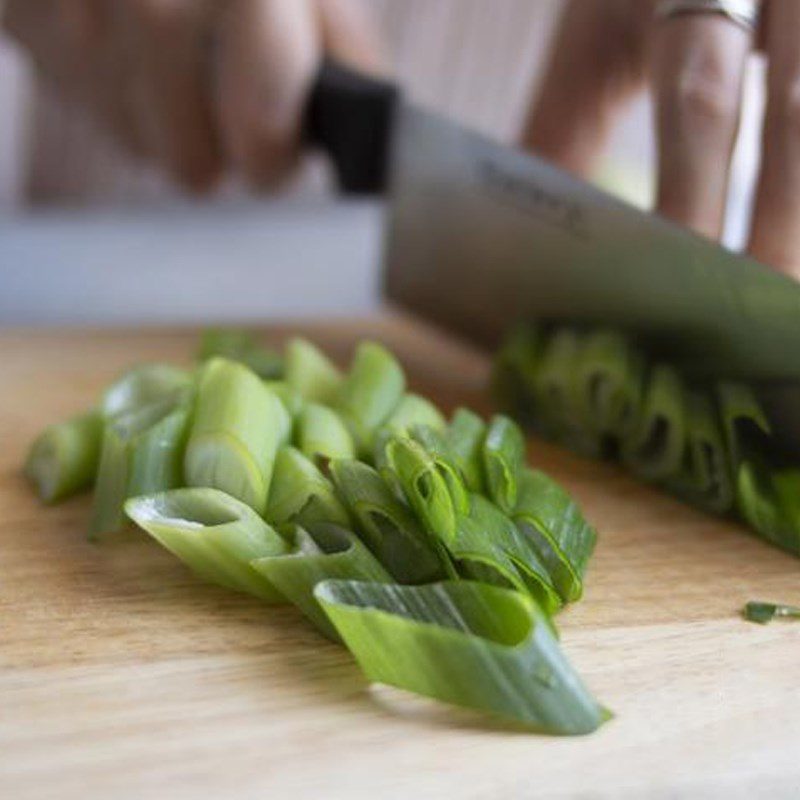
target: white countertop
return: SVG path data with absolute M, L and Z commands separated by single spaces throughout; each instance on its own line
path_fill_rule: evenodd
M 374 309 L 379 299 L 382 208 L 378 203 L 273 201 L 230 206 L 192 206 L 109 213 L 50 212 L 0 219 L 0 325 L 111 325 L 264 321 L 286 317 L 364 313 Z

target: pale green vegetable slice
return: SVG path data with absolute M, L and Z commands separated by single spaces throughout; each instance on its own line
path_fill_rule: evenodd
M 597 704 L 563 655 L 544 614 L 531 599 L 517 592 L 471 581 L 449 582 L 414 587 L 331 579 L 316 586 L 315 595 L 369 679 L 450 703 L 493 713 L 541 731 L 560 734 L 585 734 L 597 729 L 608 717 L 608 713 Z
M 309 341 L 299 338 L 294 338 L 287 344 L 285 362 L 285 379 L 289 386 L 298 392 L 307 401 L 331 405 L 337 402 L 345 378 L 341 372 L 328 357 Z
M 132 498 L 125 505 L 125 511 L 132 520 L 182 561 L 201 578 L 234 590 L 251 594 L 269 603 L 283 602 L 284 598 L 262 573 L 253 568 L 251 562 L 268 555 L 272 556 L 288 551 L 288 543 L 247 505 L 221 491 L 211 488 L 191 488 Z
M 282 357 L 276 352 L 260 345 L 252 333 L 239 329 L 212 328 L 203 332 L 198 356 L 199 360 L 205 361 L 215 357 L 222 357 L 243 363 L 262 378 L 268 379 L 277 378 L 282 374 L 284 366 Z
M 347 426 L 337 412 L 326 406 L 315 403 L 307 403 L 297 418 L 296 442 L 298 449 L 311 459 L 355 458 L 356 450 L 353 438 Z
M 294 447 L 282 447 L 277 454 L 265 517 L 270 522 L 277 525 L 302 519 L 336 523 L 347 526 L 350 518 L 345 508 L 336 495 L 333 485 L 310 459 Z
M 90 488 L 94 482 L 98 468 L 103 430 L 103 423 L 99 412 L 92 411 L 46 428 L 32 443 L 25 465 L 25 474 L 35 485 L 40 498 L 45 503 L 55 503 Z
M 266 380 L 265 384 L 281 401 L 290 417 L 293 419 L 298 416 L 304 407 L 305 401 L 301 394 L 284 380 Z
M 524 466 L 526 445 L 524 437 L 518 425 L 504 415 L 496 415 L 491 421 L 488 427 L 483 447 L 484 472 L 489 496 L 506 514 L 512 512 L 517 502 L 518 482 L 520 472 Z
M 171 399 L 176 400 L 191 388 L 193 377 L 190 372 L 170 365 L 157 363 L 140 366 L 128 371 L 115 381 L 104 393 L 101 403 L 101 410 L 104 417 L 109 418 L 130 413 L 163 400 Z
M 317 523 L 294 529 L 291 548 L 287 551 L 260 558 L 252 562 L 252 566 L 259 572 L 291 602 L 295 604 L 326 637 L 339 641 L 339 636 L 314 595 L 314 587 L 323 580 L 337 578 L 390 583 L 392 578 L 355 534 L 341 527 L 331 524 Z
M 686 437 L 686 425 L 685 390 L 680 376 L 674 368 L 665 364 L 658 364 L 651 371 L 644 394 L 640 418 L 634 431 L 624 443 L 622 449 L 623 458 L 633 471 L 642 478 L 649 481 L 665 481 L 678 473 L 681 467 Z
M 241 500 L 261 514 L 265 509 L 277 449 L 287 438 L 288 413 L 279 399 L 258 376 L 242 364 L 215 357 L 206 363 L 200 375 L 195 413 L 185 457 L 185 475 L 188 486 L 217 488 Z
M 446 422 L 443 416 L 436 406 L 424 397 L 413 393 L 407 393 L 402 398 L 383 426 L 395 433 L 408 433 L 413 426 L 424 425 L 438 431 L 442 430 L 446 427 Z
M 520 531 L 533 542 L 560 596 L 567 603 L 577 601 L 582 595 L 584 574 L 595 547 L 597 536 L 595 531 L 586 521 L 578 505 L 559 484 L 540 471 L 526 468 L 521 475 L 519 498 L 514 514 L 514 519 Z
M 410 508 L 398 499 L 378 473 L 366 464 L 353 460 L 338 460 L 331 462 L 330 471 L 335 485 L 357 524 L 357 530 L 362 539 L 381 563 L 395 579 L 403 583 L 418 583 L 435 579 L 442 574 L 442 564 L 425 531 L 415 517 Z

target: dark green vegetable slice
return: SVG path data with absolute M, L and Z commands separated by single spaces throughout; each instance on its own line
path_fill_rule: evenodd
M 526 446 L 524 437 L 518 425 L 506 416 L 498 415 L 493 417 L 488 427 L 483 447 L 483 465 L 489 497 L 506 513 L 510 513 L 514 510 L 517 500 L 519 475 L 524 466 Z
M 767 624 L 776 619 L 795 619 L 800 620 L 800 607 L 759 601 L 750 601 L 745 606 L 742 612 L 743 617 L 749 621 L 761 624 Z
M 464 408 L 458 408 L 454 414 L 444 434 L 446 449 L 453 461 L 460 470 L 468 489 L 473 492 L 486 492 L 486 485 L 484 474 L 483 447 L 486 437 L 486 425 L 480 417 L 469 410 Z

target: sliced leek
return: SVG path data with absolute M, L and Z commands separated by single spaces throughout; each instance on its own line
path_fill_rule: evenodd
M 100 413 L 93 411 L 48 427 L 38 436 L 31 446 L 25 466 L 25 473 L 34 484 L 41 500 L 46 503 L 55 503 L 89 488 L 94 482 L 99 463 L 103 426 Z
M 407 393 L 402 398 L 383 426 L 395 433 L 408 433 L 413 426 L 422 425 L 438 431 L 443 430 L 447 424 L 444 417 L 435 405 L 425 398 L 413 393 Z
M 525 455 L 525 440 L 518 426 L 507 417 L 498 414 L 491 421 L 486 433 L 483 449 L 484 472 L 489 496 L 503 510 L 508 513 L 513 512 L 517 499 L 519 475 L 524 465 Z
M 133 498 L 124 505 L 127 515 L 202 578 L 234 590 L 251 594 L 269 603 L 283 602 L 284 598 L 264 574 L 253 567 L 251 562 L 266 556 L 275 556 L 288 551 L 288 544 L 247 505 L 218 490 L 210 488 L 190 488 Z
M 486 436 L 486 425 L 479 416 L 467 409 L 459 408 L 452 417 L 445 434 L 445 440 L 448 452 L 456 465 L 460 470 L 468 489 L 473 492 L 484 492 L 486 488 L 484 472 L 483 447 Z
M 369 679 L 411 691 L 449 703 L 491 712 L 543 732 L 562 734 L 585 734 L 597 729 L 609 716 L 593 699 L 563 655 L 545 615 L 530 598 L 513 591 L 470 581 L 450 582 L 414 587 L 331 579 L 316 586 L 315 595 Z
M 262 378 L 270 379 L 279 377 L 283 372 L 283 359 L 274 351 L 259 345 L 255 338 L 251 333 L 237 329 L 208 329 L 203 335 L 199 352 L 199 360 L 205 361 L 215 357 L 222 357 L 243 363 Z
M 307 403 L 298 416 L 296 428 L 296 442 L 298 449 L 311 459 L 350 459 L 356 457 L 356 450 L 353 438 L 348 428 L 338 413 L 329 407 L 315 403 Z
M 150 364 L 137 367 L 125 373 L 110 386 L 103 395 L 101 406 L 102 414 L 107 418 L 128 414 L 157 402 L 170 399 L 175 400 L 190 388 L 193 380 L 192 373 L 167 364 Z
M 307 401 L 332 405 L 337 402 L 344 380 L 343 375 L 330 359 L 311 343 L 304 339 L 296 338 L 290 341 L 286 348 L 285 371 L 285 381 Z

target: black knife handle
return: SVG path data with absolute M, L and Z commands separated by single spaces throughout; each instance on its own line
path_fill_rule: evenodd
M 330 59 L 325 59 L 321 65 L 310 96 L 305 118 L 305 136 L 310 145 L 323 149 L 332 159 L 340 187 L 345 193 L 364 194 L 383 192 L 387 184 L 392 125 L 400 95 L 399 88 L 391 82 L 367 76 Z

